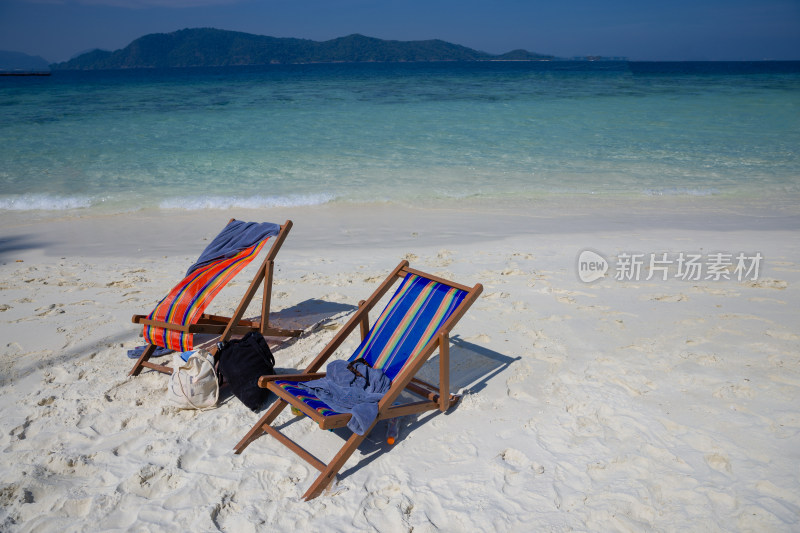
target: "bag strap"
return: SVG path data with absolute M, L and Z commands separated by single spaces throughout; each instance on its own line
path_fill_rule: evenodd
M 272 353 L 266 340 L 260 333 L 257 337 L 254 334 L 254 339 L 265 362 L 269 367 L 274 367 L 275 363 L 274 355 Z

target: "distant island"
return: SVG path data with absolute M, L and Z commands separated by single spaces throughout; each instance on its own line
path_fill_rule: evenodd
M 65 62 L 49 65 L 54 70 L 87 70 L 148 68 L 210 67 L 349 62 L 423 62 L 446 61 L 542 61 L 558 59 L 552 56 L 517 50 L 500 55 L 490 54 L 440 40 L 404 41 L 384 40 L 357 34 L 322 42 L 293 38 L 279 38 L 208 28 L 198 29 L 187 29 L 165 34 L 150 34 L 137 39 L 123 49 L 112 51 L 96 50 L 82 54 Z
M 0 50 L 0 76 L 27 76 L 50 75 L 50 69 L 46 60 L 38 56 L 33 56 L 18 52 Z

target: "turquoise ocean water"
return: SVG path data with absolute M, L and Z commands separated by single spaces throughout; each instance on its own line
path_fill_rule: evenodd
M 46 78 L 0 78 L 0 211 L 42 211 L 68 214 L 125 212 L 142 208 L 185 209 L 388 202 L 404 205 L 458 204 L 465 201 L 514 202 L 593 195 L 609 197 L 800 197 L 800 63 L 483 62 L 419 64 L 330 64 L 220 69 L 147 70 L 96 72 L 57 72 Z

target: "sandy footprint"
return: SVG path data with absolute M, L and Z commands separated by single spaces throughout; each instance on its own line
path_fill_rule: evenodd
M 458 409 L 465 411 L 480 410 L 490 403 L 486 396 L 479 393 L 472 393 L 468 390 L 463 390 L 458 393 L 462 395 L 458 405 Z
M 699 292 L 717 296 L 739 297 L 741 293 L 733 290 L 706 286 L 697 285 L 692 287 L 692 292 Z
M 530 469 L 532 471 L 537 474 L 543 474 L 545 470 L 543 466 L 533 462 L 528 458 L 526 454 L 521 451 L 514 448 L 507 448 L 498 455 L 497 458 L 500 465 L 504 468 L 517 472 L 522 472 Z
M 407 490 L 405 482 L 393 476 L 383 475 L 370 484 L 376 488 L 367 488 L 367 495 L 364 499 L 353 523 L 354 529 L 379 531 L 386 530 L 386 524 L 394 524 L 398 527 L 387 531 L 434 531 L 438 530 L 430 519 L 424 509 L 414 502 L 414 496 Z
M 510 294 L 506 292 L 496 291 L 497 292 L 492 292 L 484 293 L 483 298 L 485 300 L 493 300 L 507 298 L 511 295 Z
M 789 303 L 784 300 L 774 298 L 756 297 L 748 298 L 748 301 L 756 303 L 772 303 L 782 305 L 786 305 Z
M 29 504 L 34 503 L 35 500 L 32 491 L 15 483 L 5 484 L 0 488 L 0 507 L 9 508 L 15 503 Z
M 713 453 L 707 454 L 704 458 L 707 464 L 712 468 L 720 472 L 726 473 L 728 474 L 732 473 L 732 469 L 731 464 L 729 458 L 725 454 L 717 453 Z
M 788 413 L 777 416 L 770 424 L 769 429 L 778 439 L 796 438 L 799 433 L 800 435 L 800 415 L 795 413 Z
M 632 375 L 624 372 L 620 375 L 612 376 L 609 381 L 617 385 L 627 392 L 631 396 L 640 396 L 649 392 L 657 388 L 654 382 L 653 382 L 642 375 Z
M 689 299 L 688 296 L 678 293 L 680 294 L 668 294 L 656 295 L 648 297 L 646 296 L 642 297 L 642 300 L 648 299 L 652 301 L 667 302 L 677 302 L 686 301 Z
M 36 418 L 34 417 L 28 416 L 23 423 L 13 428 L 9 433 L 10 436 L 14 437 L 18 440 L 25 440 L 27 437 L 27 432 L 31 424 Z
M 532 371 L 530 367 L 526 364 L 517 368 L 512 376 L 507 379 L 506 383 L 508 396 L 517 399 L 531 399 L 533 398 L 529 392 L 530 387 L 526 386 L 526 382 Z
M 764 288 L 769 289 L 782 290 L 786 289 L 789 285 L 787 281 L 769 278 L 765 278 L 759 280 L 751 281 L 746 284 L 748 287 L 755 288 Z
M 500 270 L 500 275 L 503 276 L 521 276 L 529 274 L 517 268 L 509 268 L 501 271 Z
M 143 466 L 134 474 L 120 484 L 118 490 L 124 493 L 131 493 L 141 497 L 150 498 L 165 494 L 180 487 L 181 483 L 181 476 L 177 475 L 169 469 L 158 465 L 149 464 Z
M 764 332 L 767 336 L 781 340 L 794 341 L 800 340 L 800 336 L 791 332 L 787 331 L 782 331 L 768 330 Z
M 536 259 L 534 255 L 530 253 L 515 252 L 513 253 L 512 253 L 510 257 L 516 259 L 520 259 L 531 260 Z
M 739 399 L 751 399 L 755 397 L 755 393 L 749 385 L 743 384 L 728 384 L 716 389 L 712 394 L 715 398 L 724 400 Z
M 429 266 L 444 267 L 449 266 L 453 261 L 452 256 L 454 252 L 446 249 L 441 249 L 437 254 L 435 258 L 429 259 L 424 262 Z
M 37 316 L 42 317 L 65 313 L 65 310 L 61 308 L 65 305 L 60 303 L 58 304 L 51 304 L 47 306 L 38 308 L 34 310 Z
M 500 453 L 496 458 L 496 463 L 502 468 L 504 484 L 503 491 L 515 490 L 519 487 L 528 485 L 535 476 L 544 474 L 545 470 L 544 466 L 532 461 L 520 450 L 513 448 L 507 448 Z

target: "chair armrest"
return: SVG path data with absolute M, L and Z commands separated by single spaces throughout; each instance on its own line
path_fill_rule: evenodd
M 261 376 L 258 381 L 258 386 L 261 388 L 267 388 L 268 384 L 271 382 L 279 380 L 298 381 L 309 381 L 321 378 L 325 376 L 325 373 L 311 373 L 307 374 L 289 374 L 269 375 Z

